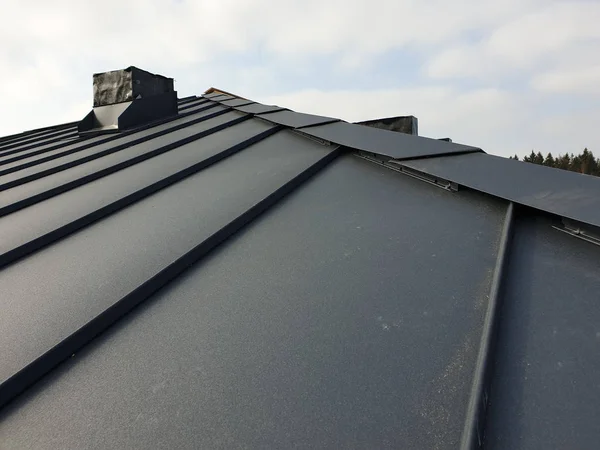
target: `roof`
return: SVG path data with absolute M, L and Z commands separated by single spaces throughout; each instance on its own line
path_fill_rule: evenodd
M 179 115 L 119 134 L 80 137 L 73 122 L 0 139 L 0 297 L 4 305 L 0 320 L 0 438 L 3 448 L 280 448 L 299 447 L 428 448 L 594 448 L 599 439 L 600 389 L 599 267 L 600 179 L 488 155 L 477 147 L 382 130 L 262 104 L 214 90 L 204 96 L 179 99 Z

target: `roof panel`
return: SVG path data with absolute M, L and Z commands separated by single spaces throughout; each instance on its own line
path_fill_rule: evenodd
M 355 149 L 381 154 L 398 160 L 426 157 L 424 156 L 481 151 L 477 148 L 438 140 L 359 125 L 341 122 L 311 127 L 302 131 L 309 135 Z
M 22 149 L 24 146 L 29 148 L 34 144 L 45 144 L 57 141 L 72 136 L 77 135 L 77 128 L 67 128 L 38 135 L 31 137 L 25 138 L 15 142 L 10 142 L 0 145 L 0 155 L 6 154 L 8 150 L 13 150 Z
M 289 110 L 273 112 L 262 115 L 261 117 L 272 122 L 290 127 L 297 128 L 311 126 L 319 124 L 339 121 L 339 119 L 328 117 L 313 115 L 294 112 Z
M 197 108 L 199 106 L 206 106 L 211 104 L 213 102 L 210 102 L 206 99 L 202 98 L 198 98 L 193 101 L 179 106 L 178 109 L 179 112 L 186 112 L 191 109 L 193 108 Z
M 286 109 L 281 107 L 272 105 L 265 105 L 257 103 L 248 105 L 235 107 L 238 110 L 244 112 L 253 114 L 257 114 L 270 113 L 276 111 L 281 111 Z
M 235 99 L 227 100 L 223 101 L 219 100 L 220 103 L 227 106 L 233 106 L 231 107 L 239 106 L 250 105 L 254 103 L 253 101 L 244 99 L 234 98 Z
M 0 138 L 0 143 L 4 144 L 4 143 L 17 141 L 26 138 L 33 136 L 51 132 L 61 129 L 77 126 L 77 122 L 71 122 L 62 124 L 35 129 L 1 137 Z
M 598 381 L 600 370 L 600 309 L 598 303 L 600 288 L 600 247 L 553 229 L 554 222 L 541 217 L 523 216 L 516 223 L 500 317 L 498 341 L 486 436 L 486 449 L 532 449 L 565 448 L 592 449 L 597 447 L 600 437 L 598 422 L 600 415 L 600 392 Z
M 205 97 L 213 101 L 218 101 L 220 102 L 226 100 L 230 100 L 238 98 L 227 94 L 219 94 L 214 96 L 209 97 Z
M 332 149 L 308 141 L 289 132 L 281 132 L 211 167 L 152 195 L 2 270 L 0 276 L 5 309 L 0 318 L 0 346 L 3 350 L 3 362 L 0 368 L 0 380 L 4 382 L 35 359 L 59 343 L 171 264 L 180 257 L 222 229 L 226 225 L 330 153 Z M 10 395 L 11 387 L 4 384 L 0 389 L 0 398 Z
M 29 161 L 34 161 L 52 155 L 61 154 L 68 151 L 89 148 L 97 144 L 122 139 L 133 134 L 142 132 L 151 128 L 155 130 L 162 130 L 165 126 L 176 121 L 189 120 L 194 119 L 184 119 L 192 114 L 196 115 L 202 112 L 202 116 L 208 115 L 218 111 L 222 111 L 227 108 L 217 104 L 203 104 L 201 105 L 192 105 L 188 110 L 180 112 L 179 116 L 171 117 L 163 121 L 120 133 L 115 133 L 107 135 L 102 134 L 91 138 L 90 137 L 78 138 L 77 146 L 72 146 L 73 142 L 64 141 L 56 143 L 56 142 L 45 145 L 37 145 L 33 146 L 29 149 L 23 150 L 24 149 L 8 151 L 4 155 L 0 156 L 0 175 L 9 167 L 18 166 Z M 37 155 L 43 155 L 38 158 L 31 158 Z
M 214 93 L 204 94 L 203 93 L 203 97 L 210 99 L 217 98 L 215 97 L 220 97 L 224 95 L 227 95 L 220 92 L 212 92 Z
M 594 225 L 600 227 L 600 178 L 575 173 L 517 161 L 491 155 L 474 153 L 460 156 L 427 159 L 416 161 L 406 161 L 402 165 L 475 189 L 528 206 Z
M 5 237 L 0 243 L 0 268 L 16 256 L 8 253 L 37 239 L 86 216 L 93 215 L 95 220 L 100 219 L 99 210 L 137 192 L 148 190 L 149 186 L 201 162 L 214 160 L 216 156 L 225 151 L 249 138 L 272 128 L 272 125 L 256 120 L 248 120 L 182 146 L 101 178 L 32 206 L 0 218 L 0 235 Z M 152 190 L 145 195 L 152 195 Z
M 54 446 L 175 447 L 191 442 L 207 448 L 243 446 L 253 448 L 326 447 L 337 448 L 455 448 L 460 437 L 472 372 L 505 206 L 468 190 L 454 195 L 349 155 L 338 160 L 162 292 L 87 350 L 75 356 L 56 377 L 46 379 L 1 419 L 0 433 L 10 445 L 25 446 L 54 439 Z M 271 157 L 283 158 L 275 165 L 283 164 L 299 150 L 291 143 L 282 143 L 264 163 L 271 164 Z M 239 177 L 240 163 L 224 179 L 246 192 L 255 176 Z M 195 216 L 204 223 L 213 216 L 204 212 Z M 268 167 L 256 167 L 257 173 L 270 174 Z M 118 262 L 126 251 L 124 247 L 112 260 Z M 212 213 L 229 207 L 226 200 Z M 151 257 L 145 254 L 138 259 L 143 264 Z M 61 434 L 54 433 L 60 420 Z
M 198 115 L 190 116 L 144 131 L 123 136 L 117 142 L 114 140 L 79 150 L 79 146 L 72 149 L 63 149 L 59 151 L 48 152 L 28 159 L 5 165 L 0 171 L 0 190 L 6 189 L 12 185 L 37 178 L 46 174 L 46 171 L 57 170 L 63 167 L 67 170 L 78 165 L 86 163 L 94 159 L 101 158 L 100 164 L 109 165 L 111 161 L 122 160 L 130 155 L 136 155 L 141 151 L 160 147 L 238 118 L 243 117 L 240 113 L 233 111 L 225 112 L 215 117 L 209 118 L 214 112 L 210 110 Z M 0 205 L 5 204 L 5 198 L 0 199 Z M 193 122 L 204 118 L 208 118 L 197 123 Z M 142 141 L 136 144 L 138 140 Z

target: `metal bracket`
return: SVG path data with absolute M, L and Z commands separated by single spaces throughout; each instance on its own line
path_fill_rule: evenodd
M 406 166 L 402 165 L 400 161 L 393 160 L 386 156 L 380 154 L 362 151 L 358 151 L 354 154 L 359 157 L 384 166 L 389 169 L 399 172 L 433 185 L 439 188 L 453 192 L 456 192 L 460 189 L 458 184 L 445 179 L 433 176 Z
M 568 234 L 596 245 L 600 245 L 600 231 L 598 228 L 569 219 L 565 218 L 562 218 L 563 227 L 552 226 L 557 230 Z
M 303 132 L 300 130 L 291 128 L 290 131 L 303 137 L 311 140 L 325 146 L 331 146 L 332 144 L 330 141 L 324 140 Z

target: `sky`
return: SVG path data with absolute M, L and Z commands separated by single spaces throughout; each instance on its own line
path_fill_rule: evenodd
M 101 2 L 56 0 L 3 0 L 0 40 L 0 136 L 40 127 L 82 119 L 92 108 L 92 74 L 132 66 L 174 78 L 179 96 L 199 95 L 212 86 L 264 103 L 280 105 L 299 111 L 355 121 L 409 114 L 419 118 L 419 134 L 482 147 L 486 152 L 503 156 L 528 154 L 532 149 L 544 153 L 580 152 L 585 146 L 600 156 L 600 1 L 504 0 L 375 0 L 196 0 L 105 0 Z

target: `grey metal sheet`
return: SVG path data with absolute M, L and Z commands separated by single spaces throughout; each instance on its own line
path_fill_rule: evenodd
M 21 160 L 0 167 L 0 174 L 4 170 L 23 167 L 25 168 L 0 176 L 0 189 L 8 183 L 34 175 L 61 165 L 79 161 L 117 146 L 122 145 L 140 138 L 164 131 L 168 131 L 171 128 L 191 122 L 199 118 L 212 114 L 217 111 L 211 109 L 195 115 L 191 115 L 181 119 L 171 121 L 165 124 L 148 129 L 138 133 L 133 133 L 116 140 L 114 140 L 62 156 L 61 152 L 71 150 L 65 148 L 35 156 L 30 159 Z M 121 150 L 116 153 L 124 155 L 136 151 L 135 149 L 161 146 L 219 124 L 241 117 L 241 113 L 231 111 L 199 123 L 182 128 Z M 31 163 L 52 156 L 61 156 L 35 165 L 27 166 Z M 109 155 L 100 158 L 106 162 Z
M 339 121 L 339 119 L 328 117 L 299 113 L 288 110 L 283 111 L 274 112 L 260 116 L 263 118 L 272 122 L 290 127 L 297 128 L 321 124 L 326 122 Z
M 120 211 L 49 247 L 5 268 L 0 272 L 1 298 L 3 313 L 0 317 L 0 348 L 4 357 L 0 368 L 0 381 L 4 381 L 67 337 L 240 215 L 325 156 L 332 150 L 310 142 L 289 132 L 281 132 L 217 164 Z
M 552 222 L 541 217 L 529 216 L 517 221 L 510 257 L 503 301 L 493 382 L 487 424 L 485 449 L 597 449 L 600 441 L 600 309 L 598 305 L 600 289 L 600 247 L 553 229 Z
M 6 135 L 0 138 L 0 142 L 4 143 L 13 140 L 17 140 L 31 136 L 36 134 L 53 131 L 70 127 L 76 127 L 78 122 L 68 122 L 70 123 L 65 123 L 51 126 L 43 127 L 37 129 L 29 130 L 23 132 L 10 135 Z
M 44 134 L 53 132 L 59 129 L 69 128 L 74 128 L 72 124 L 68 126 L 58 126 L 55 128 L 51 127 L 35 130 L 27 131 L 11 135 L 8 135 L 0 137 L 0 144 L 3 145 L 8 143 L 17 142 L 21 140 L 36 136 L 39 136 Z
M 171 133 L 140 143 L 124 149 L 52 174 L 51 176 L 45 176 L 7 190 L 0 195 L 0 214 L 4 214 L 2 209 L 15 203 L 41 194 L 45 192 L 75 181 L 87 176 L 109 168 L 157 150 L 167 145 L 172 145 L 175 140 L 187 138 L 196 134 L 227 123 L 243 116 L 236 112 L 232 111 Z
M 348 155 L 334 163 L 151 300 L 11 406 L 0 419 L 0 434 L 8 447 L 35 445 L 59 447 L 280 448 L 456 448 L 462 428 L 472 372 L 505 205 L 471 191 L 452 194 Z M 248 193 L 257 176 L 271 178 L 269 167 L 257 167 L 240 178 L 241 163 L 227 170 L 223 163 L 223 182 L 207 181 L 208 195 L 231 184 Z M 261 160 L 278 167 L 301 150 L 289 141 Z M 188 196 L 206 190 L 189 187 L 181 191 L 179 202 L 203 202 L 202 195 Z M 213 210 L 192 215 L 203 223 L 231 206 L 227 200 Z M 141 253 L 133 268 L 133 278 L 153 257 Z M 125 247 L 109 259 L 119 265 L 122 258 L 133 259 Z M 99 281 L 90 285 L 77 270 L 78 283 L 93 293 Z M 108 255 L 102 252 L 96 260 L 105 263 Z M 127 245 L 107 236 L 113 245 Z M 90 244 L 101 238 L 88 235 Z M 178 217 L 169 210 L 162 216 Z M 138 211 L 133 219 L 147 216 Z M 86 270 L 96 272 L 88 261 Z
M 256 114 L 269 113 L 275 111 L 280 111 L 286 109 L 281 107 L 272 105 L 265 105 L 256 103 L 254 104 L 248 105 L 235 107 L 237 110 L 248 113 Z
M 226 95 L 219 92 L 215 92 L 208 94 L 204 94 L 202 97 L 210 99 L 212 99 L 216 97 L 220 97 L 224 95 Z
M 16 143 L 8 145 L 0 149 L 0 156 L 4 156 L 10 154 L 18 153 L 22 151 L 34 148 L 40 145 L 47 145 L 59 142 L 66 137 L 78 136 L 77 131 L 68 129 L 46 136 L 46 135 L 36 138 L 30 139 L 26 141 Z
M 37 145 L 26 151 L 20 151 L 16 154 L 9 150 L 8 155 L 0 156 L 0 175 L 8 168 L 15 167 L 48 157 L 75 151 L 79 148 L 88 148 L 98 143 L 111 142 L 123 139 L 131 139 L 126 137 L 134 135 L 134 132 L 137 137 L 144 136 L 137 133 L 141 133 L 151 128 L 153 130 L 163 130 L 171 124 L 175 126 L 183 121 L 188 121 L 193 120 L 198 117 L 209 115 L 215 112 L 225 110 L 225 107 L 218 105 L 194 105 L 187 110 L 181 113 L 181 117 L 175 118 L 171 118 L 161 123 L 150 126 L 144 126 L 137 130 L 133 130 L 122 133 L 105 135 L 101 135 L 91 138 L 79 139 L 76 146 L 60 142 L 51 143 L 46 145 Z M 188 117 L 194 113 L 193 119 Z M 148 135 L 153 133 L 151 131 L 144 135 Z M 123 140 L 119 142 L 128 142 Z
M 235 99 L 236 97 L 225 94 L 218 94 L 210 96 L 205 96 L 205 98 L 207 98 L 213 101 L 215 101 L 222 102 L 220 101 Z
M 475 189 L 528 206 L 600 227 L 600 178 L 508 159 L 485 154 L 468 154 L 454 157 L 435 158 L 416 161 L 406 161 L 402 165 Z
M 249 120 L 172 150 L 132 166 L 96 180 L 32 206 L 0 218 L 0 256 L 0 265 L 5 254 L 38 238 L 148 186 L 175 173 L 209 158 L 251 137 L 271 128 L 271 125 L 257 120 Z
M 193 101 L 179 106 L 178 109 L 179 112 L 186 112 L 191 108 L 197 107 L 200 106 L 205 106 L 211 103 L 206 99 L 202 98 L 198 98 Z
M 400 160 L 404 159 L 419 158 L 428 156 L 476 151 L 481 151 L 474 147 L 441 141 L 434 139 L 394 132 L 360 125 L 339 122 L 330 124 L 312 127 L 303 130 L 306 134 L 352 148 L 359 150 L 376 153 Z
M 6 168 L 11 166 L 6 165 L 14 162 L 17 165 L 16 161 L 26 160 L 31 161 L 28 158 L 38 155 L 51 154 L 56 154 L 74 147 L 63 145 L 57 145 L 63 143 L 52 142 L 47 144 L 40 144 L 26 150 L 14 151 L 8 151 L 6 154 L 0 155 L 0 172 Z M 77 139 L 77 142 L 72 142 L 79 144 L 86 145 L 106 139 L 106 135 L 101 135 L 96 137 L 81 139 Z M 51 151 L 55 151 L 55 153 L 46 153 Z
M 247 100 L 238 98 L 234 98 L 234 99 L 222 101 L 219 100 L 221 104 L 233 107 L 238 106 L 253 104 L 254 102 L 250 100 Z
M 54 130 L 31 136 L 15 141 L 0 144 L 0 154 L 3 154 L 6 150 L 13 149 L 17 149 L 25 146 L 29 146 L 33 143 L 45 143 L 52 140 L 66 136 L 77 135 L 77 129 L 69 127 L 64 129 Z

